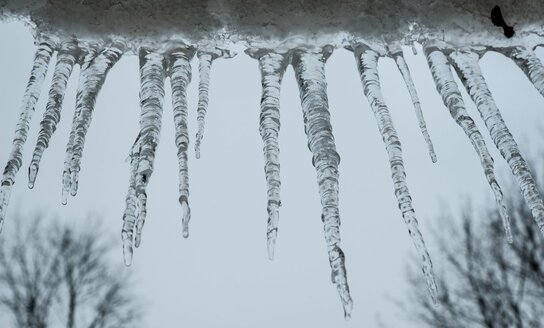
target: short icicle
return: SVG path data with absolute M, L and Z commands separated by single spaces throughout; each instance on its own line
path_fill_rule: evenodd
M 41 126 L 29 169 L 29 177 L 28 188 L 33 189 L 39 169 L 39 165 L 44 152 L 48 148 L 50 140 L 56 129 L 61 117 L 61 113 L 62 105 L 68 81 L 71 75 L 73 68 L 79 57 L 79 49 L 76 40 L 69 40 L 62 43 L 57 53 L 57 59 L 52 80 L 52 84 L 49 93 L 49 98 L 43 118 L 40 124 Z
M 289 55 L 267 50 L 265 51 L 247 52 L 253 57 L 258 59 L 261 76 L 262 88 L 260 122 L 259 130 L 263 141 L 263 148 L 265 163 L 264 169 L 267 183 L 267 211 L 268 215 L 267 226 L 267 248 L 269 260 L 273 260 L 278 228 L 279 214 L 279 209 L 281 205 L 280 194 L 280 170 L 278 137 L 280 128 L 280 91 L 282 79 L 288 63 Z
M 200 157 L 200 147 L 203 137 L 205 125 L 205 116 L 206 116 L 209 98 L 209 92 L 210 74 L 212 62 L 214 58 L 213 54 L 206 52 L 201 52 L 199 51 L 197 55 L 199 62 L 199 96 L 198 101 L 197 116 L 198 130 L 196 135 L 195 148 L 195 156 L 198 160 Z
M 325 75 L 325 63 L 332 52 L 333 48 L 328 46 L 321 49 L 314 50 L 306 49 L 294 49 L 292 63 L 299 88 L 304 120 L 305 132 L 308 138 L 308 146 L 313 155 L 313 164 L 316 169 L 322 208 L 322 220 L 324 224 L 324 230 L 330 264 L 332 271 L 331 279 L 336 286 L 343 305 L 345 318 L 350 319 L 353 305 L 348 286 L 344 254 L 340 247 L 340 230 L 339 201 L 338 197 L 339 187 L 338 181 L 339 177 L 338 166 L 341 158 L 336 151 L 328 107 L 327 86 Z
M 11 151 L 9 158 L 4 170 L 2 179 L 0 183 L 0 230 L 1 232 L 11 194 L 11 190 L 15 182 L 15 178 L 22 164 L 23 152 L 23 148 L 27 138 L 30 122 L 34 113 L 36 103 L 39 97 L 45 76 L 47 72 L 50 60 L 55 48 L 54 44 L 50 39 L 45 39 L 39 43 L 38 48 L 35 54 L 33 65 L 23 99 L 19 117 L 16 127 Z
M 136 196 L 136 184 L 135 186 L 138 166 L 140 145 L 139 144 L 139 135 L 131 148 L 129 155 L 130 171 L 129 186 L 125 202 L 126 202 L 126 206 L 123 218 L 122 233 L 121 233 L 123 249 L 124 262 L 126 266 L 132 265 L 134 236 L 134 230 L 138 208 L 138 200 Z
M 230 58 L 236 55 L 236 53 L 229 50 L 212 47 L 207 46 L 197 52 L 197 56 L 199 61 L 199 84 L 198 89 L 199 91 L 197 113 L 197 120 L 198 128 L 195 140 L 195 157 L 199 160 L 201 152 L 201 144 L 203 139 L 205 126 L 205 119 L 208 107 L 209 97 L 210 74 L 213 61 L 218 58 Z
M 79 84 L 76 99 L 76 108 L 77 115 L 73 126 L 74 136 L 71 153 L 72 156 L 68 172 L 63 173 L 70 176 L 69 182 L 69 186 L 65 186 L 66 190 L 69 187 L 71 196 L 75 196 L 77 193 L 81 161 L 86 135 L 90 126 L 97 97 L 109 71 L 121 57 L 123 53 L 124 45 L 120 43 L 113 43 L 100 52 L 94 59 L 90 65 L 82 70 L 81 78 Z
M 432 46 L 427 46 L 425 50 L 426 57 L 437 89 L 450 113 L 455 122 L 459 125 L 470 140 L 479 158 L 487 180 L 494 194 L 498 210 L 503 222 L 506 237 L 508 242 L 512 243 L 512 236 L 508 211 L 506 206 L 501 188 L 498 183 L 495 174 L 494 161 L 486 145 L 481 133 L 467 111 L 461 94 L 452 74 L 448 61 L 445 55 L 438 47 Z
M 355 47 L 355 57 L 357 62 L 364 93 L 368 100 L 377 121 L 378 127 L 384 141 L 388 156 L 398 205 L 408 229 L 410 235 L 422 261 L 423 271 L 430 294 L 436 304 L 438 293 L 433 270 L 432 262 L 421 233 L 419 229 L 418 222 L 412 204 L 412 199 L 407 186 L 401 145 L 391 117 L 382 95 L 378 72 L 378 62 L 379 54 L 366 45 L 360 44 Z
M 189 237 L 189 223 L 191 216 L 189 204 L 189 185 L 188 162 L 188 156 L 187 152 L 189 143 L 188 124 L 187 88 L 191 80 L 191 66 L 190 62 L 193 57 L 195 52 L 193 48 L 178 48 L 171 51 L 168 58 L 169 66 L 168 71 L 169 71 L 172 90 L 172 97 L 175 131 L 175 142 L 177 149 L 177 153 L 179 169 L 179 200 L 182 210 L 182 233 L 184 238 Z
M 428 151 L 430 156 L 433 163 L 437 163 L 437 158 L 432 141 L 429 134 L 424 117 L 419 98 L 409 69 L 404 58 L 402 49 L 399 44 L 395 44 L 390 47 L 390 53 L 393 59 L 394 59 L 406 85 L 412 100 L 413 105 L 416 115 L 421 132 L 427 145 Z
M 526 161 L 522 156 L 518 146 L 515 140 L 507 127 L 486 83 L 481 71 L 478 63 L 479 57 L 476 53 L 470 52 L 455 52 L 450 55 L 454 62 L 454 66 L 473 101 L 476 105 L 493 141 L 503 157 L 507 162 L 511 169 L 513 174 L 519 185 L 523 196 L 532 213 L 534 219 L 541 231 L 544 235 L 544 204 Z
M 140 125 L 140 132 L 139 132 L 137 169 L 135 181 L 135 196 L 138 201 L 138 210 L 135 228 L 134 246 L 139 247 L 141 240 L 141 235 L 147 212 L 147 199 L 146 188 L 153 172 L 155 155 L 159 140 L 162 121 L 165 75 L 166 77 L 164 56 L 156 51 L 141 47 L 139 56 L 140 62 L 140 104 L 141 108 Z
M 544 96 L 544 66 L 540 60 L 536 55 L 534 51 L 524 47 L 518 46 L 511 49 L 509 55 L 512 60 L 518 65 L 541 95 Z

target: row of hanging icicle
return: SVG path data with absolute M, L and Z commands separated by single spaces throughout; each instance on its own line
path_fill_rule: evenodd
M 245 53 L 258 60 L 262 78 L 262 98 L 259 130 L 263 141 L 268 200 L 267 244 L 269 258 L 273 260 L 278 228 L 280 202 L 280 171 L 278 136 L 280 128 L 280 87 L 283 75 L 289 64 L 293 67 L 299 87 L 305 130 L 317 175 L 322 207 L 322 217 L 333 282 L 337 287 L 347 319 L 351 316 L 352 302 L 347 281 L 344 255 L 340 247 L 340 220 L 338 204 L 338 168 L 340 157 L 336 150 L 330 119 L 326 89 L 325 64 L 335 48 L 325 47 L 302 47 L 284 51 L 265 49 L 248 49 Z M 179 165 L 179 200 L 182 210 L 183 237 L 188 237 L 190 218 L 187 155 L 189 145 L 186 90 L 191 80 L 191 60 L 196 55 L 199 61 L 198 131 L 194 150 L 198 159 L 203 135 L 212 62 L 219 57 L 232 57 L 232 52 L 213 47 L 204 49 L 181 44 L 164 52 L 144 46 L 139 49 L 140 75 L 140 131 L 130 151 L 130 177 L 122 228 L 123 249 L 126 266 L 132 263 L 133 247 L 139 247 L 146 214 L 146 187 L 153 172 L 155 153 L 159 141 L 166 77 L 170 78 L 175 126 L 175 140 Z M 121 41 L 104 44 L 81 43 L 74 39 L 56 42 L 43 37 L 39 43 L 23 101 L 10 156 L 1 180 L 0 203 L 0 227 L 4 220 L 15 177 L 22 165 L 23 147 L 51 57 L 56 51 L 57 57 L 48 100 L 29 168 L 29 188 L 33 188 L 39 169 L 39 164 L 60 119 L 63 99 L 68 81 L 75 65 L 81 68 L 72 128 L 67 145 L 62 182 L 62 203 L 66 205 L 68 197 L 77 195 L 81 162 L 86 135 L 90 125 L 96 99 L 109 71 L 125 53 L 127 47 Z M 423 47 L 436 87 L 453 119 L 464 131 L 479 158 L 503 220 L 506 239 L 512 241 L 508 212 L 501 189 L 495 177 L 494 163 L 481 133 L 467 111 L 458 86 L 451 71 L 453 66 L 476 106 L 496 146 L 509 165 L 538 226 L 544 230 L 544 206 L 533 177 L 495 103 L 480 70 L 478 62 L 483 52 L 475 52 L 468 49 L 455 49 L 441 42 L 425 42 Z M 423 271 L 431 297 L 436 300 L 437 292 L 431 260 L 420 232 L 406 181 L 401 144 L 382 94 L 377 66 L 379 57 L 386 56 L 394 59 L 402 75 L 412 99 L 416 115 L 432 161 L 437 161 L 423 116 L 419 100 L 399 43 L 378 47 L 355 41 L 349 48 L 354 53 L 364 91 L 375 117 L 387 151 L 398 205 L 423 265 Z M 506 49 L 502 52 L 512 58 L 542 95 L 544 95 L 544 67 L 531 48 L 520 46 Z

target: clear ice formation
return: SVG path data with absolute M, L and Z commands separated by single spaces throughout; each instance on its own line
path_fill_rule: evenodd
M 427 145 L 429 154 L 432 162 L 437 163 L 437 158 L 431 138 L 429 134 L 417 92 L 408 67 L 404 58 L 402 48 L 399 43 L 394 43 L 389 48 L 389 54 L 394 59 L 408 89 L 411 98 L 421 132 Z M 418 54 L 414 46 L 413 48 L 414 54 Z
M 19 118 L 16 128 L 11 152 L 7 163 L 5 167 L 0 185 L 0 232 L 2 228 L 11 194 L 11 190 L 15 182 L 16 175 L 22 165 L 23 155 L 23 148 L 30 126 L 30 122 L 35 110 L 35 106 L 40 94 L 42 85 L 47 71 L 50 60 L 55 48 L 53 41 L 48 39 L 43 39 L 39 44 L 34 58 L 34 62 L 23 99 Z
M 83 51 L 87 53 L 83 64 L 81 70 L 76 100 L 76 108 L 73 120 L 72 130 L 66 152 L 65 168 L 63 174 L 63 182 L 62 203 L 67 204 L 68 191 L 74 197 L 77 193 L 81 161 L 86 135 L 90 126 L 97 96 L 104 83 L 109 70 L 115 65 L 122 55 L 125 46 L 120 43 L 114 43 L 99 50 L 92 48 L 84 48 Z
M 140 247 L 142 230 L 145 222 L 147 211 L 147 197 L 146 188 L 153 172 L 155 155 L 159 140 L 162 121 L 164 94 L 164 85 L 166 76 L 165 61 L 164 55 L 154 50 L 146 48 L 140 48 L 140 104 L 141 108 L 140 123 L 140 131 L 131 152 L 131 167 L 133 159 L 135 168 L 134 185 L 134 199 L 137 205 L 135 214 L 126 215 L 126 218 L 131 219 L 133 215 L 136 219 L 134 224 L 124 222 L 122 236 L 125 252 L 125 263 L 130 263 L 132 254 L 132 243 L 136 247 Z M 132 235 L 127 229 L 133 225 Z M 133 206 L 127 202 L 127 208 Z M 134 239 L 128 238 L 133 235 Z
M 498 210 L 502 219 L 506 236 L 508 242 L 512 242 L 512 237 L 508 211 L 503 198 L 503 194 L 495 176 L 494 161 L 486 145 L 481 133 L 467 111 L 461 94 L 455 81 L 447 58 L 438 45 L 430 44 L 425 47 L 425 52 L 430 69 L 438 91 L 455 122 L 461 127 L 471 142 L 479 158 L 487 180 L 494 194 Z
M 36 145 L 33 154 L 31 163 L 29 167 L 29 180 L 28 185 L 31 190 L 34 186 L 39 169 L 39 164 L 46 148 L 48 148 L 50 140 L 55 131 L 61 117 L 61 113 L 62 105 L 67 84 L 73 69 L 79 59 L 80 52 L 76 40 L 68 40 L 62 43 L 57 53 L 57 63 L 56 61 L 51 87 L 49 91 L 49 98 L 43 118 Z
M 345 318 L 350 319 L 353 304 L 348 287 L 344 253 L 340 247 L 340 231 L 339 198 L 338 168 L 340 157 L 336 150 L 330 119 L 327 92 L 327 85 L 325 77 L 325 63 L 332 53 L 333 47 L 327 46 L 322 49 L 294 49 L 292 56 L 292 64 L 299 87 L 305 130 L 308 140 L 308 148 L 313 153 L 312 161 L 317 173 L 317 177 L 322 207 L 322 214 L 321 218 L 324 225 L 324 231 L 332 274 L 331 279 L 336 286 L 343 305 Z
M 518 183 L 522 193 L 536 223 L 544 234 L 544 204 L 528 166 L 521 154 L 517 144 L 505 123 L 499 110 L 484 79 L 478 63 L 479 55 L 470 51 L 457 51 L 450 54 L 457 71 L 470 96 L 476 105 L 481 117 L 485 124 L 497 148 L 510 167 L 514 176 Z
M 197 117 L 198 130 L 196 135 L 195 148 L 195 156 L 198 160 L 200 157 L 200 151 L 202 140 L 204 135 L 205 119 L 208 107 L 209 97 L 210 74 L 213 61 L 216 59 L 221 57 L 226 58 L 230 58 L 234 56 L 234 53 L 223 49 L 207 47 L 197 52 L 197 56 L 199 61 L 199 84 L 198 88 L 199 92 L 198 98 Z
M 391 115 L 382 95 L 378 71 L 378 63 L 379 53 L 365 44 L 357 44 L 353 48 L 365 96 L 366 96 L 376 119 L 379 130 L 385 145 L 389 160 L 394 187 L 394 192 L 397 199 L 399 208 L 408 229 L 409 234 L 415 246 L 419 256 L 422 260 L 422 266 L 428 289 L 433 300 L 436 304 L 438 293 L 432 266 L 432 262 L 424 241 L 423 237 L 419 229 L 418 222 L 412 204 L 412 199 L 406 181 L 406 175 L 404 167 L 401 143 L 394 127 Z
M 197 114 L 198 130 L 196 135 L 195 148 L 195 156 L 198 160 L 200 157 L 200 146 L 203 138 L 205 123 L 205 118 L 207 110 L 209 98 L 209 93 L 210 73 L 213 59 L 215 54 L 207 52 L 198 52 L 197 56 L 199 61 L 199 84 L 198 88 L 199 92 Z
M 168 69 L 172 90 L 172 96 L 175 130 L 175 142 L 178 150 L 177 153 L 179 168 L 179 201 L 182 208 L 182 217 L 183 237 L 187 238 L 189 234 L 190 208 L 188 203 L 189 193 L 188 157 L 187 153 L 189 142 L 187 115 L 188 115 L 188 108 L 186 96 L 187 87 L 191 79 L 191 66 L 190 62 L 194 54 L 194 48 L 179 48 L 173 50 L 169 55 L 168 61 L 169 65 Z
M 179 173 L 179 198 L 182 220 L 182 236 L 188 237 L 190 219 L 188 157 L 189 149 L 187 87 L 191 80 L 191 60 L 196 56 L 199 62 L 199 93 L 195 155 L 199 158 L 209 97 L 210 73 L 213 59 L 233 57 L 234 50 L 243 47 L 248 55 L 258 60 L 262 86 L 259 131 L 263 140 L 264 167 L 267 189 L 267 236 L 268 258 L 273 259 L 278 230 L 280 199 L 280 170 L 278 137 L 280 128 L 280 88 L 284 71 L 291 63 L 299 86 L 305 130 L 317 175 L 325 237 L 332 274 L 332 281 L 337 287 L 347 319 L 351 316 L 352 302 L 348 287 L 344 253 L 340 248 L 340 234 L 338 168 L 340 158 L 335 146 L 326 91 L 325 64 L 335 48 L 350 48 L 355 54 L 364 90 L 375 116 L 388 156 L 398 204 L 420 257 L 431 297 L 436 297 L 431 261 L 418 227 L 407 186 L 400 142 L 381 92 L 377 65 L 379 56 L 389 56 L 395 61 L 409 92 L 421 132 L 433 162 L 436 157 L 410 70 L 403 56 L 403 46 L 410 47 L 416 55 L 415 42 L 422 44 L 436 87 L 453 119 L 464 131 L 475 150 L 502 217 L 507 240 L 512 241 L 508 212 L 495 173 L 494 162 L 479 130 L 467 111 L 450 66 L 454 67 L 479 111 L 496 146 L 510 166 L 538 226 L 544 231 L 544 206 L 532 176 L 490 93 L 478 65 L 479 57 L 487 51 L 498 51 L 512 59 L 521 69 L 539 92 L 544 96 L 544 67 L 533 50 L 544 43 L 542 29 L 543 6 L 539 0 L 497 0 L 500 2 L 459 0 L 382 0 L 379 6 L 369 6 L 367 1 L 338 0 L 334 11 L 327 1 L 281 3 L 277 1 L 257 2 L 258 8 L 252 2 L 233 0 L 189 1 L 183 6 L 172 0 L 153 1 L 153 15 L 140 15 L 150 9 L 149 1 L 135 0 L 128 5 L 119 5 L 118 1 L 72 1 L 0 0 L 0 20 L 16 18 L 28 22 L 34 30 L 38 47 L 22 104 L 11 151 L 0 184 L 0 230 L 4 220 L 16 175 L 22 165 L 23 148 L 50 59 L 55 52 L 57 58 L 45 110 L 29 167 L 29 188 L 34 186 L 42 157 L 59 123 L 66 87 L 75 66 L 80 65 L 79 82 L 71 132 L 67 142 L 61 197 L 63 203 L 77 191 L 85 137 L 90 126 L 95 103 L 109 71 L 122 56 L 138 54 L 140 58 L 140 130 L 129 152 L 130 173 L 121 233 L 125 265 L 132 264 L 133 248 L 140 246 L 147 209 L 147 186 L 151 177 L 161 129 L 165 82 L 168 77 L 171 83 Z M 502 30 L 489 22 L 490 9 L 497 4 L 503 7 L 509 24 L 515 23 L 515 37 L 505 38 Z M 413 15 L 424 10 L 424 15 Z
M 278 139 L 280 128 L 280 91 L 283 75 L 289 63 L 290 55 L 286 53 L 278 53 L 271 50 L 258 51 L 251 49 L 246 52 L 251 56 L 259 61 L 259 67 L 261 74 L 262 92 L 259 131 L 263 141 L 263 148 L 265 163 L 264 169 L 267 183 L 267 210 L 268 214 L 267 229 L 267 247 L 269 260 L 273 260 L 276 241 L 278 231 L 279 209 L 281 207 L 280 192 L 281 183 L 280 178 L 279 145 Z
M 521 46 L 517 46 L 510 51 L 509 55 L 525 74 L 532 83 L 537 90 L 544 96 L 544 66 L 540 60 L 533 51 L 525 47 Z

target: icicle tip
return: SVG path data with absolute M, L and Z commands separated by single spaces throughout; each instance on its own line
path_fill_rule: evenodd
M 181 195 L 180 199 L 180 203 L 182 208 L 182 234 L 184 238 L 188 238 L 189 236 L 189 223 L 191 215 L 191 213 L 189 205 L 186 197 Z
M 351 299 L 345 303 L 344 304 L 343 308 L 344 310 L 344 318 L 347 322 L 348 321 L 351 319 L 353 306 L 353 302 Z
M 275 248 L 277 236 L 278 229 L 279 213 L 279 207 L 275 204 L 270 204 L 268 209 L 269 215 L 267 237 L 267 243 L 268 257 L 271 262 L 274 258 Z
M 124 263 L 126 267 L 130 267 L 132 265 L 133 255 L 133 250 L 131 237 L 128 232 L 123 232 L 122 235 L 123 251 Z
M 274 260 L 275 248 L 277 232 L 277 229 L 273 229 L 275 230 L 269 232 L 267 237 L 267 246 L 268 258 L 271 262 L 272 261 Z
M 2 231 L 2 229 L 4 221 L 6 216 L 7 208 L 9 201 L 11 193 L 11 189 L 12 185 L 8 183 L 1 185 L 0 190 L 0 234 Z
M 36 163 L 32 163 L 29 167 L 28 172 L 29 176 L 28 187 L 29 189 L 33 189 L 35 184 L 35 182 L 38 172 L 38 166 Z

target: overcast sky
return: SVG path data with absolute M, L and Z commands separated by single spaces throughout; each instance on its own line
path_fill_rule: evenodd
M 194 160 L 194 136 L 196 131 L 197 65 L 193 61 L 193 81 L 188 92 L 191 146 L 189 164 L 192 219 L 190 239 L 182 239 L 176 154 L 169 82 L 166 92 L 162 137 L 156 160 L 155 170 L 148 188 L 148 213 L 141 247 L 135 251 L 133 270 L 136 276 L 134 289 L 147 305 L 146 327 L 270 327 L 380 327 L 379 320 L 393 327 L 411 327 L 387 298 L 403 299 L 406 290 L 404 279 L 409 254 L 415 253 L 396 203 L 386 153 L 371 110 L 362 90 L 352 53 L 338 49 L 327 63 L 328 92 L 334 133 L 340 157 L 340 203 L 342 243 L 354 305 L 352 321 L 344 322 L 341 304 L 331 280 L 320 215 L 321 211 L 315 174 L 304 133 L 298 90 L 292 69 L 288 68 L 282 87 L 280 148 L 282 191 L 282 204 L 275 261 L 269 262 L 266 250 L 266 188 L 263 167 L 262 143 L 258 130 L 261 87 L 257 61 L 241 54 L 231 60 L 215 60 L 211 75 L 210 100 L 201 160 Z M 120 236 L 125 196 L 128 184 L 129 165 L 124 161 L 139 129 L 139 77 L 137 56 L 125 56 L 111 71 L 99 96 L 84 151 L 78 195 L 63 207 L 60 203 L 64 151 L 72 120 L 79 69 L 75 69 L 65 98 L 62 122 L 43 158 L 35 189 L 27 190 L 27 169 L 45 106 L 50 70 L 32 122 L 23 165 L 13 192 L 6 225 L 12 225 L 15 211 L 27 213 L 42 211 L 53 212 L 82 226 L 86 225 L 85 216 L 90 212 L 103 216 L 105 229 Z M 422 230 L 433 258 L 440 256 L 429 235 L 429 228 L 446 207 L 454 208 L 468 197 L 477 203 L 494 202 L 477 157 L 461 129 L 454 123 L 437 93 L 423 55 L 414 56 L 409 52 L 406 59 L 411 69 L 438 157 L 438 164 L 431 163 L 405 86 L 392 59 L 381 59 L 379 65 L 384 95 L 402 142 L 408 182 Z M 505 119 L 525 155 L 541 152 L 543 99 L 514 64 L 501 55 L 491 52 L 482 59 L 482 69 Z M 3 23 L 0 27 L 0 41 L 4 48 L 0 55 L 0 162 L 3 166 L 9 155 L 13 134 L 35 49 L 30 31 L 20 23 Z M 483 133 L 500 173 L 509 173 L 503 160 L 495 149 L 472 103 L 464 92 L 468 109 Z M 504 192 L 519 192 L 502 179 Z M 115 260 L 122 262 L 121 245 Z

